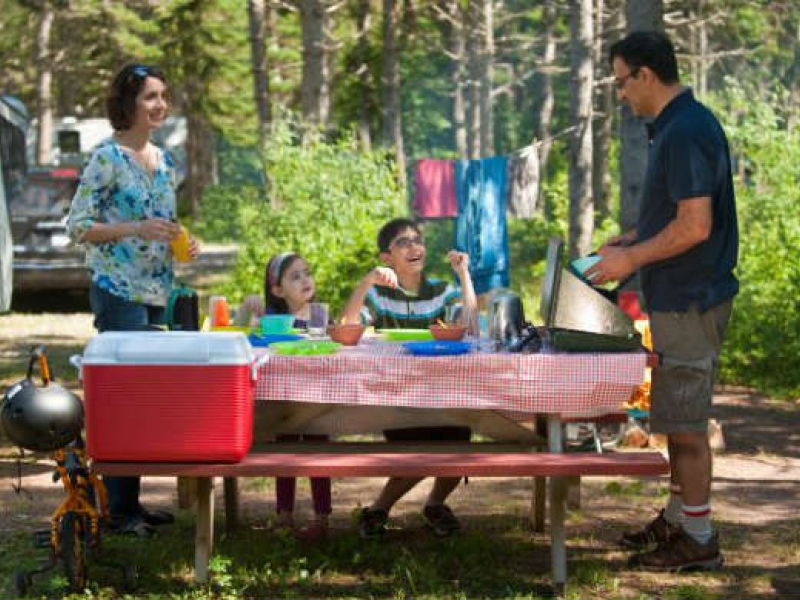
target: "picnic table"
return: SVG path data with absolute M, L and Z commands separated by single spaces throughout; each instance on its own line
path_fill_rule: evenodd
M 378 449 L 378 454 L 366 454 L 361 444 L 331 454 L 315 449 L 284 454 L 254 453 L 235 465 L 150 464 L 96 463 L 98 472 L 119 475 L 178 475 L 198 478 L 198 527 L 196 541 L 196 577 L 204 581 L 213 538 L 213 477 L 272 475 L 319 476 L 442 475 L 455 470 L 464 475 L 491 476 L 550 476 L 550 524 L 552 569 L 555 589 L 562 589 L 566 581 L 566 556 L 564 523 L 566 494 L 565 475 L 641 475 L 666 473 L 666 463 L 659 454 L 643 453 L 612 455 L 565 455 L 562 437 L 562 418 L 591 418 L 617 412 L 642 381 L 647 357 L 645 353 L 560 353 L 514 354 L 479 350 L 457 356 L 411 357 L 401 344 L 364 340 L 358 347 L 343 348 L 335 354 L 318 356 L 271 356 L 261 365 L 256 390 L 257 418 L 254 427 L 258 437 L 297 432 L 339 434 L 375 432 L 387 427 L 464 424 L 494 439 L 529 443 L 528 451 L 492 456 L 479 452 L 443 454 L 424 442 L 405 449 L 401 455 Z M 547 453 L 534 454 L 536 417 L 545 417 Z

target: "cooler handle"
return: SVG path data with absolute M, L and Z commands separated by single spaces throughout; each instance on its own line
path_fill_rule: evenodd
M 261 366 L 262 366 L 269 360 L 270 356 L 267 352 L 259 357 L 252 363 L 251 368 L 251 379 L 254 383 L 258 378 L 258 372 Z

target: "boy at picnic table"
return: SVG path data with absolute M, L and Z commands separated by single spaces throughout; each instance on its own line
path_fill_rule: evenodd
M 414 221 L 407 219 L 395 219 L 382 226 L 377 238 L 380 258 L 384 264 L 369 271 L 353 292 L 344 309 L 342 317 L 344 322 L 355 322 L 359 320 L 380 329 L 426 328 L 440 320 L 444 320 L 446 307 L 462 304 L 461 321 L 468 325 L 477 312 L 477 300 L 468 270 L 469 259 L 466 254 L 452 250 L 448 252 L 447 258 L 460 281 L 460 290 L 448 282 L 427 277 L 424 273 L 426 250 L 420 229 Z M 368 507 L 363 508 L 359 517 L 359 532 L 363 538 L 381 537 L 385 532 L 389 513 L 393 506 L 423 479 L 392 477 L 386 483 L 377 499 Z M 426 521 L 436 535 L 444 537 L 452 534 L 460 529 L 460 523 L 445 502 L 461 479 L 438 477 L 435 481 L 422 512 Z M 468 427 L 452 426 L 420 427 L 384 430 L 386 441 L 469 441 L 472 432 Z

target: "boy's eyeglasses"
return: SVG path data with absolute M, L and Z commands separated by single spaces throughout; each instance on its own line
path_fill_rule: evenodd
M 411 237 L 404 237 L 406 236 L 395 239 L 390 245 L 401 249 L 405 249 L 410 248 L 412 245 L 423 246 L 425 245 L 421 236 Z

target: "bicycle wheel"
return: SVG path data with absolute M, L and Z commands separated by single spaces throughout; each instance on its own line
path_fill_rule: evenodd
M 71 591 L 80 592 L 85 588 L 86 581 L 85 550 L 85 536 L 86 526 L 84 518 L 72 512 L 67 512 L 62 518 L 60 526 L 60 556 L 63 562 L 64 570 Z

